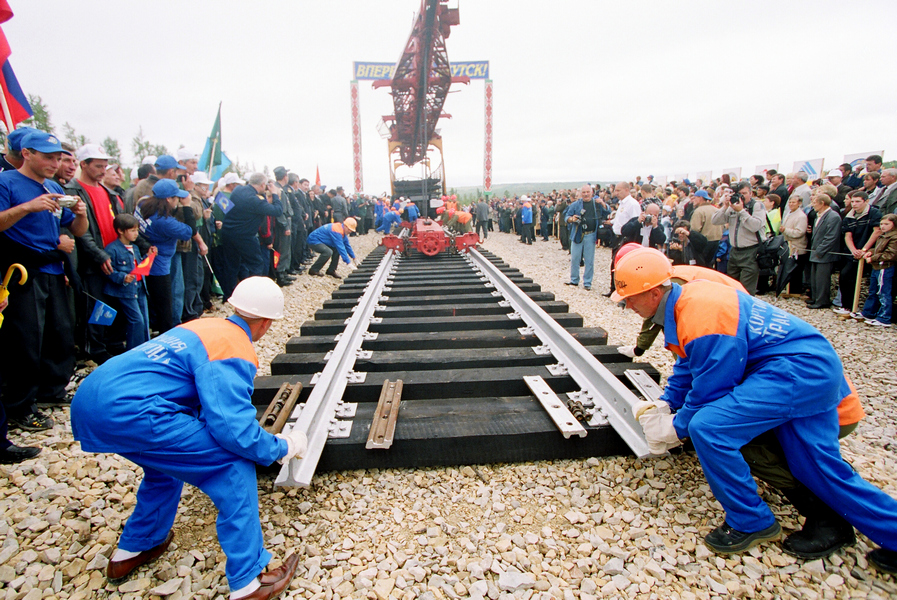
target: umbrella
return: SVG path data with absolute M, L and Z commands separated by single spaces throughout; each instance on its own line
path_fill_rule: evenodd
M 778 267 L 776 279 L 776 296 L 778 297 L 786 287 L 794 273 L 799 268 L 798 259 L 796 254 L 789 254 L 781 259 Z M 787 245 L 782 248 L 787 254 Z
M 17 263 L 10 266 L 0 286 L 0 304 L 7 299 L 9 295 L 8 286 L 10 283 L 13 273 L 18 270 L 20 274 L 20 279 L 19 284 L 23 285 L 27 282 L 28 276 L 27 271 L 24 266 Z M 0 326 L 2 326 L 3 320 L 3 315 L 0 313 Z

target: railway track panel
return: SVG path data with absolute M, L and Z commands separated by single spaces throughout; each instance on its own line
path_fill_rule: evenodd
M 342 428 L 342 438 L 329 438 L 320 453 L 316 468 L 324 470 L 410 467 L 526 461 L 631 454 L 629 446 L 599 414 L 596 425 L 584 424 L 586 437 L 564 437 L 523 378 L 539 375 L 562 402 L 581 388 L 564 370 L 553 367 L 558 361 L 482 273 L 462 256 L 445 254 L 432 258 L 416 255 L 396 261 L 378 298 L 352 368 L 355 381 L 347 382 L 342 401 L 357 404 L 354 415 L 340 420 L 351 422 L 351 429 Z M 283 383 L 302 383 L 299 403 L 307 401 L 337 346 L 341 334 L 385 254 L 378 248 L 349 276 L 324 305 L 271 363 L 271 376 L 257 378 L 252 402 L 262 411 Z M 489 253 L 480 254 L 558 323 L 617 380 L 613 383 L 633 390 L 625 371 L 641 368 L 656 382 L 660 374 L 649 364 L 633 363 L 608 345 L 604 329 L 583 327 L 583 319 L 519 272 Z M 388 449 L 365 449 L 384 382 L 403 381 L 394 438 Z

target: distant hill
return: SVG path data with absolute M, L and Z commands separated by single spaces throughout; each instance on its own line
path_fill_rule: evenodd
M 535 192 L 548 193 L 554 190 L 562 190 L 579 188 L 586 183 L 594 184 L 599 183 L 604 186 L 606 182 L 593 181 L 563 182 L 523 183 L 493 184 L 492 192 L 495 196 L 502 197 L 506 196 L 511 197 Z M 473 200 L 483 192 L 482 186 L 467 186 L 461 187 L 451 188 L 450 193 L 454 193 L 463 201 Z

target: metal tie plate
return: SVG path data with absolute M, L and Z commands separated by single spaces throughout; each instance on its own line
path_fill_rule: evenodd
M 629 369 L 625 371 L 625 375 L 629 380 L 642 394 L 648 401 L 658 401 L 663 391 L 651 377 L 643 369 Z
M 540 376 L 525 376 L 524 379 L 527 385 L 546 410 L 564 437 L 568 439 L 572 436 L 586 437 L 587 432 L 561 400 L 557 396 Z

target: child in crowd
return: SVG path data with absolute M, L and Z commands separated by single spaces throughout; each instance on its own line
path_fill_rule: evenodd
M 126 343 L 129 350 L 149 340 L 150 335 L 145 284 L 141 275 L 132 273 L 143 258 L 140 251 L 134 243 L 139 233 L 138 221 L 132 214 L 118 214 L 112 223 L 119 238 L 104 247 L 111 259 L 113 270 L 104 288 L 104 293 L 119 300 L 120 307 L 127 321 L 126 334 Z
M 881 218 L 880 227 L 882 233 L 872 250 L 865 253 L 864 258 L 873 268 L 870 280 L 868 297 L 862 310 L 862 314 L 867 324 L 875 326 L 890 327 L 892 318 L 892 285 L 897 255 L 897 214 L 886 214 Z

